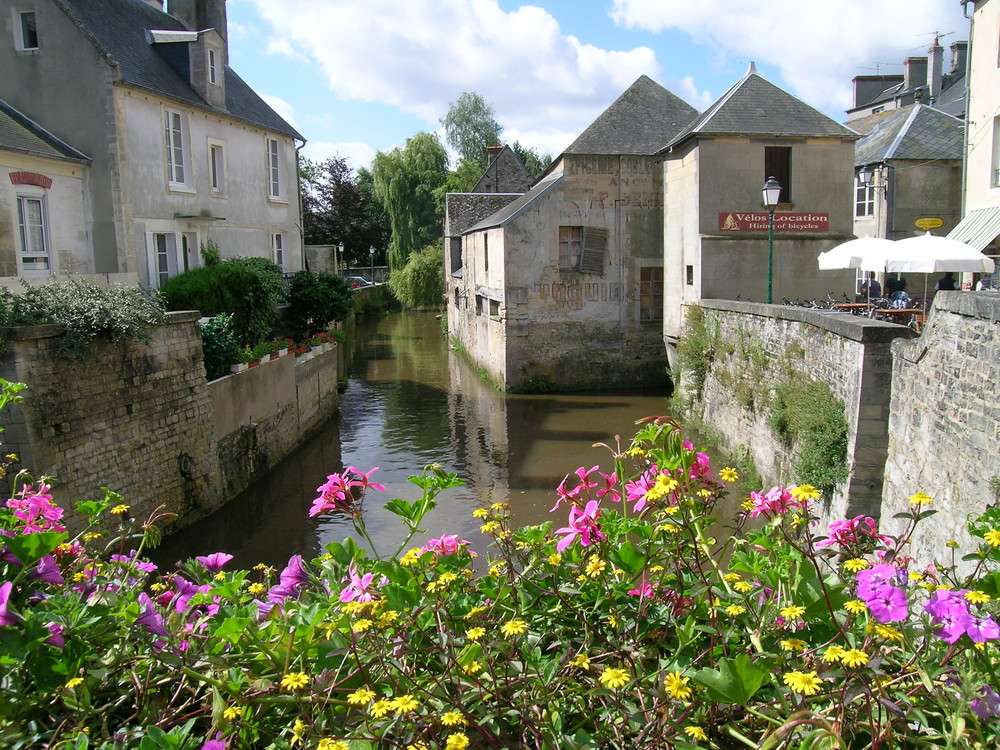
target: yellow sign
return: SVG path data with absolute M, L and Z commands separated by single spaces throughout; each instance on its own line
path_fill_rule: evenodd
M 929 230 L 941 227 L 944 221 L 940 218 L 933 218 L 929 217 L 927 218 L 922 218 L 915 221 L 915 226 L 924 230 Z

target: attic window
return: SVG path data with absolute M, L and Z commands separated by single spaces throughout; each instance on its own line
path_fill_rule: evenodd
M 785 147 L 773 146 L 764 148 L 764 182 L 771 177 L 775 178 L 782 188 L 779 203 L 790 203 L 792 199 L 792 167 L 791 163 L 792 155 L 792 147 Z
M 207 49 L 207 56 L 208 78 L 211 85 L 219 85 L 218 66 L 218 57 L 216 49 Z
M 19 22 L 19 36 L 17 48 L 22 51 L 34 50 L 39 48 L 36 20 L 36 13 L 32 11 L 18 12 Z

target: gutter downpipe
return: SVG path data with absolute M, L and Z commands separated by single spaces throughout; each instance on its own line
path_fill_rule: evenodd
M 625 266 L 624 232 L 622 218 L 622 154 L 619 155 L 618 198 L 615 202 L 615 213 L 617 241 L 620 256 L 619 269 L 619 318 L 618 325 L 620 333 L 624 331 Z
M 971 127 L 970 112 L 969 82 L 971 74 L 971 65 L 973 52 L 974 8 L 972 17 L 968 15 L 968 4 L 970 0 L 962 0 L 963 15 L 969 22 L 968 48 L 966 58 L 965 84 L 966 88 L 965 125 L 963 137 L 962 182 L 960 194 L 960 221 L 965 218 L 966 212 L 967 190 L 967 179 L 970 127 Z

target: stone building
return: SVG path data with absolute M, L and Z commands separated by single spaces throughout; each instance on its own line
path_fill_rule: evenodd
M 663 270 L 662 250 L 663 190 L 660 149 L 698 114 L 691 106 L 643 75 L 597 118 L 551 165 L 540 181 L 524 195 L 494 194 L 495 211 L 456 230 L 455 207 L 449 202 L 447 285 L 449 329 L 475 362 L 507 389 L 596 387 L 665 379 L 665 357 L 661 337 Z
M 0 0 L 0 97 L 57 138 L 91 157 L 86 187 L 91 214 L 83 224 L 93 256 L 87 271 L 157 286 L 172 275 L 201 263 L 199 248 L 206 242 L 216 243 L 223 256 L 268 256 L 290 271 L 302 268 L 296 148 L 304 139 L 276 113 L 229 67 L 225 0 L 170 0 L 167 14 L 159 0 Z
M 1000 0 L 963 0 L 967 15 L 972 14 L 972 50 L 969 71 L 969 97 L 963 215 L 962 222 L 948 235 L 1000 260 L 1000 251 L 1000 67 L 996 64 L 1000 58 Z M 983 280 L 985 285 L 997 288 L 996 274 Z
M 55 274 L 92 272 L 92 249 L 85 229 L 90 215 L 87 187 L 90 158 L 66 144 L 0 99 L 0 281 L 21 278 L 44 278 Z
M 752 63 L 746 75 L 701 115 L 671 139 L 663 150 L 664 230 L 663 235 L 664 311 L 663 332 L 669 348 L 679 337 L 682 324 L 682 306 L 707 298 L 765 300 L 768 283 L 768 212 L 762 209 L 762 186 L 769 177 L 775 177 L 783 189 L 774 218 L 773 267 L 773 300 L 825 298 L 831 291 L 838 294 L 854 288 L 854 271 L 817 271 L 817 255 L 853 237 L 851 193 L 856 133 L 760 77 Z

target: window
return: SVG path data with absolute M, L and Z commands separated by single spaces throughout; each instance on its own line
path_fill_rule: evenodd
M 210 142 L 209 145 L 209 167 L 211 190 L 214 193 L 221 193 L 225 192 L 226 186 L 226 173 L 225 152 L 223 144 Z
M 16 47 L 20 51 L 34 50 L 39 48 L 35 12 L 18 12 L 17 42 Z
M 483 235 L 484 259 L 484 273 L 488 273 L 489 267 L 489 259 L 488 238 L 488 234 L 484 233 Z
M 39 197 L 17 196 L 18 219 L 22 269 L 25 275 L 48 274 L 51 270 L 47 226 L 47 217 L 44 199 Z
M 866 217 L 874 215 L 875 199 L 875 187 L 873 182 L 866 185 L 858 178 L 856 178 L 856 194 L 855 217 Z
M 273 199 L 280 199 L 282 195 L 281 174 L 281 145 L 279 141 L 275 139 L 267 138 L 267 148 L 268 196 Z
M 216 49 L 207 49 L 207 63 L 209 84 L 216 85 L 219 85 L 218 66 L 218 55 Z
M 172 233 L 153 233 L 152 238 L 152 275 L 151 282 L 155 287 L 159 287 L 178 272 L 176 236 Z
M 168 176 L 168 180 L 171 185 L 186 185 L 188 176 L 186 166 L 188 161 L 187 154 L 187 140 L 184 133 L 184 119 L 181 113 L 165 109 L 164 116 L 166 155 Z
M 790 203 L 792 199 L 791 163 L 792 151 L 791 147 L 778 147 L 774 146 L 764 148 L 764 174 L 762 182 L 771 177 L 775 178 L 782 187 L 779 203 Z
M 645 267 L 640 269 L 639 299 L 640 303 L 640 322 L 659 321 L 663 319 L 663 267 Z
M 559 271 L 578 271 L 583 248 L 583 227 L 579 226 L 573 227 L 562 226 L 559 230 Z
M 1000 117 L 995 117 L 993 123 L 993 148 L 991 168 L 990 187 L 1000 187 Z
M 283 271 L 288 271 L 286 263 L 287 260 L 284 245 L 284 235 L 280 233 L 272 233 L 271 238 L 271 243 L 272 259 L 274 263 L 281 267 Z
M 497 318 L 500 314 L 500 304 L 498 300 L 490 299 L 489 302 L 489 313 L 490 317 Z

